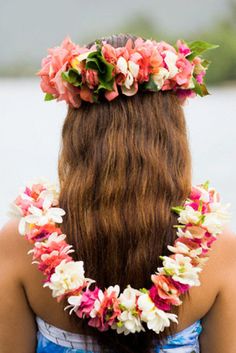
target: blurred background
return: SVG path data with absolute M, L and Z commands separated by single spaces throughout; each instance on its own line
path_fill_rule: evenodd
M 54 0 L 35 2 L 28 0 L 15 1 L 11 0 L 6 1 L 0 0 L 0 172 L 0 227 L 6 222 L 8 205 L 16 196 L 21 185 L 38 176 L 44 176 L 52 180 L 57 180 L 57 161 L 62 123 L 66 113 L 65 103 L 44 102 L 42 93 L 39 88 L 39 80 L 34 74 L 40 67 L 41 58 L 47 54 L 47 48 L 59 45 L 66 35 L 70 35 L 72 40 L 81 45 L 100 37 L 115 33 L 126 32 L 158 40 L 165 40 L 173 43 L 178 39 L 193 40 L 202 39 L 221 46 L 206 56 L 213 62 L 208 71 L 207 80 L 211 96 L 193 99 L 185 106 L 185 110 L 193 161 L 193 183 L 201 183 L 207 180 L 221 192 L 223 202 L 230 202 L 232 215 L 231 228 L 236 231 L 236 121 L 236 0 L 200 0 L 196 1 L 152 0 L 86 1 L 76 0 L 58 1 Z

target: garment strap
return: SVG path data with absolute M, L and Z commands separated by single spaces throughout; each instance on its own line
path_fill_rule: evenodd
M 69 332 L 61 329 L 49 324 L 44 321 L 39 317 L 36 317 L 36 321 L 38 326 L 38 330 L 45 338 L 54 343 L 65 347 L 84 350 L 89 350 L 93 351 L 97 349 L 98 349 L 99 351 L 98 346 L 94 340 L 90 337 L 86 335 L 74 333 Z

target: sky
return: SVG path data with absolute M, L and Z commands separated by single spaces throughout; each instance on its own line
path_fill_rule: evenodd
M 79 43 L 89 40 L 120 31 L 127 27 L 127 23 L 143 16 L 147 17 L 154 29 L 162 27 L 162 31 L 168 35 L 185 35 L 209 28 L 226 14 L 229 9 L 229 2 L 235 0 L 200 0 L 196 1 L 190 0 L 167 0 L 163 1 L 157 0 L 121 0 L 117 1 L 105 0 L 101 1 L 63 0 L 43 0 L 39 1 L 25 0 L 18 1 L 12 0 L 0 0 L 0 67 L 15 65 L 20 62 L 30 65 L 31 62 L 38 62 L 46 52 L 46 48 L 59 44 L 66 35 L 70 35 L 75 42 Z

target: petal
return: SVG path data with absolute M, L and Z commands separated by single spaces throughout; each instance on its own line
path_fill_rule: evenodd
M 128 70 L 128 65 L 126 60 L 121 56 L 117 61 L 117 67 L 122 74 L 126 75 Z

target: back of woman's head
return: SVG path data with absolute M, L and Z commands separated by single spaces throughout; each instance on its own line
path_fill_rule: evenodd
M 167 244 L 172 243 L 176 236 L 173 226 L 176 222 L 176 217 L 171 211 L 171 207 L 182 203 L 189 194 L 191 187 L 191 166 L 184 115 L 181 104 L 175 94 L 170 92 L 136 94 L 132 97 L 120 96 L 112 102 L 105 101 L 100 104 L 83 103 L 79 109 L 69 108 L 62 132 L 62 145 L 59 162 L 59 175 L 61 187 L 60 205 L 66 212 L 63 229 L 76 249 L 75 258 L 84 261 L 87 277 L 96 279 L 98 286 L 102 288 L 117 284 L 123 289 L 129 284 L 135 288 L 150 287 L 151 283 L 150 276 L 161 264 L 158 256 L 167 254 Z M 101 333 L 87 330 L 91 334 L 96 335 L 100 342 L 118 352 L 148 352 L 154 335 L 147 332 L 124 337 L 113 332 Z M 162 336 L 156 336 L 157 342 L 168 334 L 166 330 Z

